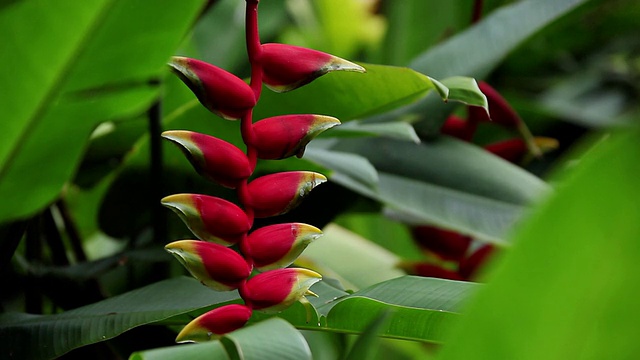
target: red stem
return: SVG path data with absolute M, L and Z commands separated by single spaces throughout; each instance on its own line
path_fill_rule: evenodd
M 261 62 L 262 48 L 259 35 L 258 22 L 258 8 L 259 0 L 247 0 L 246 15 L 246 42 L 248 55 L 251 66 L 251 81 L 250 85 L 254 92 L 255 97 L 257 102 L 260 96 L 262 85 L 262 77 L 263 71 Z
M 475 0 L 474 5 L 472 17 L 472 24 L 476 23 L 482 18 L 483 0 Z

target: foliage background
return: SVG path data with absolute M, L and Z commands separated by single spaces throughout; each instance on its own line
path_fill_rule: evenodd
M 274 221 L 303 221 L 323 228 L 327 235 L 306 251 L 301 265 L 317 267 L 327 280 L 314 290 L 322 296 L 314 302 L 320 316 L 318 326 L 304 322 L 304 310 L 298 305 L 280 315 L 288 322 L 256 317 L 255 324 L 212 344 L 134 352 L 170 346 L 180 325 L 212 306 L 238 300 L 235 293 L 215 293 L 180 275 L 184 272 L 161 248 L 167 241 L 191 236 L 181 224 L 159 207 L 158 199 L 167 194 L 188 191 L 234 197 L 197 176 L 176 148 L 157 144 L 159 130 L 184 128 L 208 133 L 239 143 L 237 124 L 216 119 L 202 109 L 179 81 L 167 75 L 165 61 L 174 53 L 200 58 L 243 76 L 248 74 L 243 37 L 242 0 L 172 2 L 161 7 L 150 1 L 95 0 L 91 2 L 18 0 L 0 3 L 0 33 L 11 35 L 0 45 L 0 117 L 0 269 L 5 286 L 1 296 L 0 341 L 1 358 L 50 358 L 65 355 L 104 358 L 195 356 L 301 358 L 313 354 L 314 358 L 631 358 L 639 352 L 632 336 L 637 323 L 639 214 L 635 182 L 638 172 L 639 3 L 631 0 L 587 1 L 485 1 L 485 21 L 470 27 L 471 2 L 402 1 L 272 0 L 261 3 L 260 23 L 263 39 L 307 46 L 366 63 L 405 66 L 439 80 L 458 75 L 486 79 L 511 102 L 535 134 L 559 139 L 560 149 L 521 168 L 496 159 L 475 146 L 437 135 L 439 127 L 450 112 L 465 113 L 455 102 L 441 103 L 423 76 L 406 69 L 371 65 L 366 78 L 353 74 L 332 74 L 297 92 L 281 96 L 265 93 L 256 116 L 310 111 L 338 116 L 345 124 L 313 143 L 302 160 L 260 163 L 259 172 L 314 168 L 329 175 L 331 182 L 317 189 L 294 214 Z M 496 243 L 503 251 L 483 280 L 486 285 L 402 276 L 398 261 L 426 259 L 413 242 L 406 224 L 432 223 L 473 235 L 478 241 Z M 482 127 L 474 141 L 479 145 L 514 136 L 490 124 Z

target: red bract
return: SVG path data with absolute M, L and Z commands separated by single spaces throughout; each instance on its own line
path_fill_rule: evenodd
M 495 89 L 485 82 L 480 82 L 478 85 L 483 94 L 487 97 L 489 108 L 490 118 L 484 109 L 480 107 L 469 107 L 469 120 L 476 122 L 491 121 L 509 128 L 516 129 L 521 126 L 522 120 L 512 107 L 508 103 Z
M 166 131 L 161 135 L 165 138 L 179 145 L 195 169 L 203 176 L 224 186 L 231 188 L 236 188 L 240 181 L 246 180 L 250 176 L 252 171 L 246 155 L 239 149 L 235 146 L 227 142 L 212 136 L 189 131 Z
M 523 160 L 529 153 L 529 148 L 524 140 L 518 138 L 514 138 L 487 145 L 484 148 L 488 151 L 504 159 L 513 163 L 517 163 Z M 559 145 L 557 140 L 551 138 L 539 137 L 535 137 L 533 141 L 541 151 L 543 153 L 556 149 Z
M 226 119 L 231 120 L 239 119 L 255 106 L 256 100 L 253 90 L 243 80 L 224 70 L 208 63 L 199 60 L 183 57 L 173 57 L 169 64 L 174 71 L 181 79 L 193 92 L 204 106 L 212 112 Z
M 264 72 L 264 84 L 275 92 L 285 92 L 298 88 L 331 71 L 343 70 L 348 71 L 365 72 L 364 68 L 356 64 L 332 55 L 319 51 L 306 48 L 282 44 L 273 43 L 262 45 L 262 55 L 261 59 Z
M 442 267 L 434 264 L 423 262 L 415 262 L 410 263 L 403 263 L 398 265 L 398 267 L 406 271 L 408 274 L 420 276 L 462 281 L 464 279 L 461 275 L 456 272 Z
M 300 171 L 295 171 L 291 172 L 282 172 L 259 177 L 248 184 L 248 190 L 250 199 L 247 205 L 254 209 L 256 217 L 268 217 L 283 214 L 296 207 L 307 194 L 314 188 L 328 180 L 322 175 L 314 172 Z
M 231 304 L 214 309 L 198 317 L 193 320 L 183 328 L 176 338 L 176 342 L 200 342 L 207 341 L 219 338 L 220 336 L 238 329 L 244 326 L 252 315 L 252 310 L 247 306 L 236 304 Z
M 227 246 L 238 242 L 249 230 L 252 224 L 242 209 L 230 202 L 220 198 L 197 194 L 178 194 L 164 197 L 161 202 L 165 206 L 170 208 L 176 212 L 193 233 L 200 239 L 215 242 Z
M 321 280 L 321 275 L 311 270 L 300 268 L 289 268 L 285 269 L 278 269 L 259 274 L 250 279 L 239 288 L 240 294 L 246 304 L 256 310 L 260 310 L 266 312 L 278 312 L 283 310 L 302 298 L 313 284 Z
M 241 244 L 242 253 L 249 258 L 257 269 L 262 271 L 286 267 L 293 263 L 295 260 L 311 242 L 322 236 L 322 231 L 315 227 L 307 224 L 297 223 L 287 223 L 268 226 L 253 231 Z
M 205 285 L 220 291 L 225 291 L 237 289 L 243 281 L 247 279 L 251 273 L 251 268 L 247 263 L 244 258 L 234 251 L 221 245 L 197 240 L 181 240 L 166 245 L 165 249 L 176 257 L 195 278 Z
M 469 121 L 466 121 L 454 115 L 452 115 L 447 118 L 440 131 L 443 134 L 458 138 L 465 141 L 471 141 L 473 137 L 477 127 L 477 123 Z
M 466 279 L 470 279 L 474 278 L 477 274 L 479 269 L 484 265 L 495 249 L 493 245 L 487 244 L 479 248 L 468 257 L 464 259 L 460 262 L 459 273 Z
M 459 260 L 464 257 L 471 242 L 471 238 L 453 231 L 443 229 L 432 226 L 419 226 L 412 229 L 413 236 L 419 246 L 445 260 Z
M 258 121 L 253 126 L 255 135 L 255 139 L 252 144 L 256 149 L 258 153 L 258 157 L 264 159 L 282 159 L 295 155 L 300 158 L 303 154 L 306 146 L 312 139 L 324 131 L 337 125 L 341 122 L 335 118 L 329 116 L 313 115 L 285 115 L 268 118 Z

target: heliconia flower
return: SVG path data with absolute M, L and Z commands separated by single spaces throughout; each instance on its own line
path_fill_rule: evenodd
M 322 276 L 314 271 L 302 268 L 286 268 L 268 271 L 257 275 L 251 278 L 241 286 L 239 290 L 242 298 L 248 306 L 255 310 L 259 310 L 270 313 L 282 311 L 297 301 L 301 300 L 307 294 L 314 294 L 308 290 L 312 285 L 321 280 Z
M 209 242 L 198 240 L 179 240 L 171 243 L 165 246 L 166 250 L 177 258 L 182 264 L 191 274 L 195 278 L 205 285 L 219 291 L 225 291 L 237 289 L 243 281 L 247 279 L 251 273 L 251 267 L 240 254 L 231 249 L 221 245 Z
M 335 56 L 319 51 L 306 48 L 289 45 L 274 43 L 262 44 L 262 62 L 264 74 L 263 79 L 266 86 L 272 90 L 278 92 L 285 92 L 298 88 L 331 71 L 335 71 L 342 70 L 346 71 L 365 72 L 366 70 L 361 66 Z
M 318 115 L 285 115 L 268 118 L 258 121 L 253 126 L 255 134 L 255 139 L 252 144 L 257 150 L 259 158 L 266 159 L 282 159 L 295 155 L 300 158 L 303 154 L 306 146 L 312 139 L 324 131 L 335 126 L 340 124 L 339 120 L 333 117 Z
M 162 133 L 163 137 L 175 143 L 179 146 L 198 173 L 207 178 L 224 186 L 231 188 L 236 188 L 239 182 L 248 178 L 252 172 L 249 162 L 245 153 L 235 146 L 227 142 L 212 136 L 190 131 L 166 131 Z
M 417 244 L 423 249 L 434 254 L 442 259 L 449 260 L 459 260 L 464 257 L 471 243 L 471 237 L 456 232 L 432 226 L 424 226 L 417 226 L 412 229 L 412 235 Z
M 252 314 L 252 309 L 244 305 L 236 304 L 230 304 L 212 310 L 196 318 L 186 325 L 180 332 L 176 338 L 176 342 L 201 342 L 218 339 L 222 335 L 236 330 L 244 326 L 248 321 Z
M 469 120 L 475 122 L 485 122 L 492 121 L 503 126 L 514 129 L 518 127 L 522 120 L 513 108 L 509 104 L 499 93 L 499 92 L 485 82 L 479 82 L 478 87 L 486 97 L 488 102 L 490 115 L 481 107 L 469 106 Z
M 424 262 L 402 262 L 396 266 L 411 275 L 412 275 L 445 279 L 454 280 L 465 280 L 462 276 L 456 272 L 435 264 Z
M 517 113 L 499 93 L 499 92 L 485 82 L 479 82 L 478 87 L 487 98 L 490 116 L 487 114 L 484 108 L 471 106 L 468 109 L 469 116 L 468 121 L 477 123 L 481 122 L 492 121 L 492 122 L 513 130 L 519 132 L 525 142 L 529 151 L 534 157 L 539 157 L 543 154 L 535 143 L 533 136 L 527 126 Z
M 490 244 L 486 244 L 479 248 L 475 251 L 469 256 L 461 261 L 458 272 L 462 276 L 466 279 L 470 279 L 474 278 L 477 274 L 479 269 L 485 264 L 488 259 L 492 255 L 495 250 L 494 246 Z
M 515 163 L 521 162 L 529 153 L 529 149 L 525 141 L 519 138 L 514 138 L 486 145 L 484 148 L 488 151 L 510 162 Z M 543 154 L 558 148 L 559 144 L 556 139 L 543 137 L 535 137 L 533 140 Z
M 467 121 L 461 118 L 454 115 L 450 115 L 445 121 L 440 130 L 441 133 L 454 137 L 458 138 L 465 141 L 471 141 L 474 135 L 477 128 L 477 123 L 471 121 Z
M 226 71 L 211 64 L 199 60 L 177 56 L 172 58 L 169 64 L 172 69 L 181 79 L 194 93 L 202 104 L 212 112 L 228 120 L 235 120 L 240 118 L 256 105 L 256 100 L 255 96 L 249 85 L 241 79 Z
M 255 217 L 268 217 L 283 214 L 296 207 L 309 192 L 318 185 L 327 181 L 326 177 L 318 173 L 306 171 L 294 171 L 290 172 L 282 172 L 259 177 L 248 184 L 248 190 L 250 197 L 248 204 L 255 212 Z
M 311 242 L 322 236 L 322 231 L 315 227 L 307 224 L 299 223 L 284 223 L 263 227 L 252 232 L 247 238 L 242 241 L 241 246 L 242 253 L 250 259 L 258 270 L 263 271 L 286 267 L 293 263 L 295 260 Z
M 250 230 L 252 223 L 247 217 L 244 211 L 234 204 L 221 198 L 198 194 L 176 194 L 165 197 L 161 200 L 162 204 L 176 212 L 187 226 L 198 238 L 228 246 L 240 241 L 246 233 Z

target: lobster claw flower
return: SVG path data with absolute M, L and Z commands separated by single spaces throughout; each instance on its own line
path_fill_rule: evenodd
M 477 123 L 472 121 L 467 121 L 460 118 L 454 115 L 450 115 L 445 121 L 442 126 L 440 130 L 441 133 L 466 141 L 471 141 L 476 131 Z
M 526 162 L 529 152 L 527 145 L 521 138 L 514 138 L 486 145 L 484 149 L 512 163 Z M 543 154 L 553 150 L 557 149 L 559 145 L 558 141 L 556 139 L 544 137 L 534 137 L 533 141 L 541 151 Z
M 212 136 L 190 131 L 166 131 L 162 133 L 163 137 L 177 144 L 184 153 L 197 172 L 206 178 L 229 188 L 236 188 L 239 182 L 249 177 L 252 171 L 246 155 L 237 147 L 227 142 Z
M 165 246 L 165 249 L 179 260 L 191 274 L 195 278 L 205 285 L 219 291 L 227 291 L 237 289 L 243 281 L 247 279 L 251 273 L 251 268 L 242 256 L 233 250 L 221 245 L 204 241 L 194 240 L 179 240 L 171 243 Z
M 263 271 L 286 267 L 293 263 L 298 256 L 302 253 L 311 242 L 322 236 L 322 231 L 315 227 L 307 224 L 299 223 L 286 223 L 263 227 L 252 232 L 241 244 L 242 253 L 250 259 L 258 270 Z
M 493 255 L 495 251 L 495 247 L 490 244 L 485 244 L 479 248 L 474 252 L 466 258 L 461 261 L 458 273 L 466 279 L 472 279 L 476 277 L 481 269 Z
M 490 121 L 519 132 L 525 142 L 530 153 L 536 157 L 540 157 L 542 155 L 540 150 L 534 141 L 534 139 L 529 129 L 517 113 L 502 96 L 498 91 L 485 82 L 479 82 L 478 87 L 487 98 L 489 107 L 490 119 L 484 108 L 469 106 L 469 120 L 476 123 Z
M 248 85 L 243 80 L 224 70 L 208 63 L 198 60 L 185 57 L 177 57 L 173 57 L 169 65 L 172 69 L 193 92 L 201 103 L 210 111 L 228 120 L 235 120 L 240 118 L 256 105 L 256 99 L 254 93 Z
M 243 237 L 250 229 L 252 224 L 242 209 L 230 202 L 220 198 L 198 194 L 176 194 L 165 197 L 161 200 L 162 204 L 176 212 L 191 231 L 200 239 L 209 241 L 223 245 L 229 246 L 240 241 Z
M 273 270 L 256 275 L 250 279 L 239 288 L 240 294 L 245 303 L 253 309 L 269 313 L 273 313 L 281 311 L 287 308 L 297 301 L 303 300 L 304 295 L 310 293 L 309 288 L 314 284 L 322 279 L 322 276 L 314 271 L 302 268 L 287 268 Z
M 230 304 L 212 310 L 196 318 L 189 323 L 181 330 L 176 339 L 176 342 L 202 342 L 216 339 L 225 334 L 243 327 L 248 321 L 252 314 L 251 308 L 238 304 Z
M 258 157 L 262 159 L 281 159 L 296 155 L 299 159 L 303 154 L 306 146 L 311 140 L 324 131 L 335 126 L 340 124 L 339 120 L 333 117 L 317 115 L 286 115 L 268 118 L 258 121 L 253 126 L 256 137 L 252 144 L 257 149 Z
M 465 279 L 459 274 L 456 271 L 450 270 L 438 265 L 425 262 L 402 262 L 396 266 L 409 274 L 424 277 L 428 277 L 461 281 Z
M 463 258 L 467 252 L 471 243 L 472 239 L 468 236 L 452 231 L 428 225 L 414 227 L 412 230 L 413 237 L 417 244 L 424 250 L 435 255 L 444 260 L 453 260 L 457 261 Z
M 274 43 L 262 44 L 262 59 L 264 75 L 263 80 L 266 86 L 272 90 L 278 92 L 284 92 L 296 89 L 331 71 L 343 70 L 346 71 L 365 72 L 366 70 L 361 66 L 335 56 L 319 51 L 306 48 L 289 45 Z
M 283 214 L 296 207 L 309 192 L 318 185 L 326 182 L 327 178 L 318 173 L 306 171 L 293 171 L 291 172 L 281 172 L 260 177 L 249 183 L 247 188 L 250 196 L 248 205 L 255 211 L 255 217 L 268 217 Z

